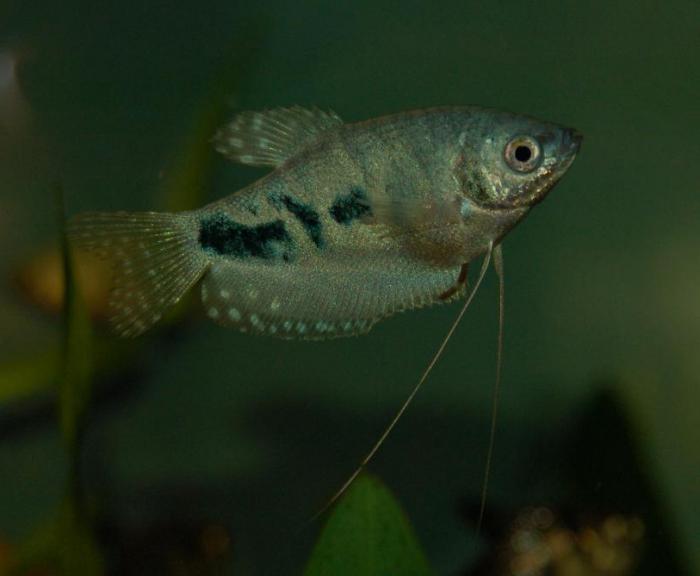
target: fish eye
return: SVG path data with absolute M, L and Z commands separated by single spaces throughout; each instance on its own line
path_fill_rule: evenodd
M 517 172 L 526 173 L 533 171 L 539 165 L 542 153 L 540 144 L 537 140 L 529 136 L 520 135 L 513 138 L 506 144 L 504 151 L 504 157 L 506 162 L 510 168 Z

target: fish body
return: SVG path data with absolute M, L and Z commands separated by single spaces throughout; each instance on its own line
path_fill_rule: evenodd
M 333 113 L 294 108 L 242 113 L 215 137 L 217 149 L 235 162 L 274 167 L 268 175 L 229 196 L 194 211 L 178 213 L 88 213 L 74 218 L 70 233 L 77 243 L 98 251 L 114 263 L 115 285 L 111 301 L 116 331 L 129 337 L 144 332 L 199 279 L 206 314 L 217 322 L 244 330 L 290 338 L 327 338 L 366 332 L 375 322 L 398 311 L 448 300 L 463 295 L 468 263 L 499 242 L 555 184 L 572 163 L 582 138 L 573 130 L 513 114 L 481 108 L 442 108 L 410 112 L 347 125 Z

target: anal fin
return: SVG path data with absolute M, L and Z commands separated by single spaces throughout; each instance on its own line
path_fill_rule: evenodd
M 242 262 L 229 263 L 224 260 L 215 261 L 204 277 L 202 285 L 202 299 L 207 316 L 218 323 L 244 331 L 291 339 L 324 339 L 356 335 L 366 332 L 378 321 L 399 311 L 444 302 L 438 296 L 458 284 L 459 268 L 440 270 L 408 260 L 379 258 L 367 261 L 364 267 L 349 267 L 344 256 L 326 259 L 324 266 L 287 264 L 271 266 Z

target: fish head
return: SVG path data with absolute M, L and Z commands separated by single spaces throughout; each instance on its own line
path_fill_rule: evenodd
M 474 203 L 486 209 L 502 209 L 527 208 L 541 201 L 570 167 L 580 148 L 582 135 L 574 129 L 538 120 L 525 116 L 490 110 L 480 110 L 472 115 L 469 128 L 460 134 L 460 152 L 456 166 L 458 179 L 466 196 Z

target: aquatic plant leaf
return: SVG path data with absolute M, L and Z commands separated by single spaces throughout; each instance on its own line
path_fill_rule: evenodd
M 0 366 L 0 406 L 22 401 L 40 395 L 55 392 L 55 376 L 60 365 L 61 355 L 58 347 L 52 347 L 41 352 L 10 361 Z
M 237 60 L 232 62 L 227 59 L 226 66 L 213 77 L 205 95 L 197 105 L 190 120 L 190 127 L 179 150 L 174 154 L 159 191 L 165 211 L 174 212 L 199 208 L 206 201 L 206 194 L 212 184 L 213 178 L 214 156 L 212 146 L 212 137 L 226 115 L 230 101 L 235 95 L 241 73 L 241 62 Z
M 66 235 L 62 193 L 57 187 L 56 195 L 59 214 L 59 226 L 63 251 L 63 260 L 65 284 L 65 303 L 63 369 L 59 377 L 59 418 L 61 431 L 69 451 L 74 452 L 77 447 L 79 431 L 91 393 L 93 366 L 92 359 L 92 330 L 88 312 L 75 278 L 73 258 Z
M 393 574 L 405 576 L 425 576 L 432 573 L 405 514 L 391 493 L 377 478 L 363 474 L 353 484 L 334 509 L 319 537 L 304 572 L 304 576 L 344 576 L 385 576 Z
M 21 543 L 6 569 L 0 571 L 0 576 L 11 576 L 31 573 L 35 574 L 44 573 L 41 569 L 46 569 L 47 573 L 75 576 L 98 576 L 105 573 L 103 558 L 89 525 L 78 511 L 72 499 L 66 499 L 57 512 L 42 523 Z
M 0 364 L 0 412 L 6 406 L 11 406 L 22 402 L 47 399 L 53 402 L 56 391 L 56 375 L 64 366 L 63 348 L 57 344 L 52 344 L 44 348 Z M 128 370 L 139 355 L 139 351 L 127 340 L 116 340 L 112 337 L 94 336 L 91 347 L 92 353 L 93 375 L 107 374 L 114 376 L 121 371 Z
M 198 208 L 204 201 L 204 194 L 211 184 L 213 170 L 213 156 L 211 152 L 211 135 L 215 129 L 222 115 L 222 107 L 221 99 L 213 98 L 207 98 L 196 110 L 192 119 L 192 126 L 186 137 L 181 149 L 175 155 L 160 187 L 160 191 L 165 209 L 173 212 Z

